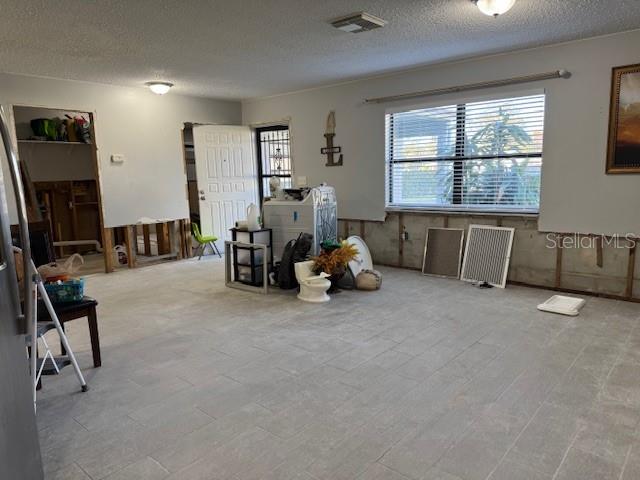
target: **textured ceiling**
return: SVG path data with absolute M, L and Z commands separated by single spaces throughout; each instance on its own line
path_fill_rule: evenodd
M 467 0 L 91 0 L 3 0 L 0 6 L 0 71 L 141 87 L 147 80 L 158 79 L 174 82 L 179 93 L 220 98 L 250 98 L 318 86 L 420 65 L 565 41 L 633 29 L 640 25 L 640 0 L 518 0 L 511 11 L 496 19 L 483 15 Z M 361 9 L 389 21 L 385 28 L 359 34 L 350 34 L 333 29 L 326 21 Z

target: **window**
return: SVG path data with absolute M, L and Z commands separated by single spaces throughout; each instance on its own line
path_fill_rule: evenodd
M 387 207 L 398 207 L 501 212 L 537 212 L 539 207 L 545 100 L 544 94 L 495 100 L 472 102 L 386 114 L 387 200 Z
M 290 142 L 288 126 L 279 125 L 260 128 L 256 129 L 257 141 L 258 173 L 259 177 L 260 199 L 270 198 L 269 180 L 273 177 L 277 177 L 280 179 L 282 188 L 292 188 L 292 164 L 290 154 Z

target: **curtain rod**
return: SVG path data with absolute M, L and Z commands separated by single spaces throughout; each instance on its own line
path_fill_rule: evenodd
M 571 77 L 571 72 L 561 69 L 552 72 L 516 77 L 507 79 L 484 82 L 463 85 L 402 94 L 389 96 L 365 99 L 364 103 L 380 103 L 438 95 L 502 86 L 518 84 L 544 80 L 560 78 L 567 79 Z

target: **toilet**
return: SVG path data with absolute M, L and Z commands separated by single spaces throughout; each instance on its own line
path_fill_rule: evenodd
M 329 275 L 323 272 L 317 276 L 312 270 L 314 262 L 312 261 L 299 262 L 294 264 L 296 278 L 300 286 L 300 291 L 298 295 L 298 299 L 309 302 L 316 303 L 328 302 L 331 298 L 326 293 L 332 284 L 327 278 Z

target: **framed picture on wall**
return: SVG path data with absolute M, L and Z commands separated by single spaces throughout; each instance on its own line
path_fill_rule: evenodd
M 606 172 L 611 174 L 622 173 L 640 173 L 640 64 L 613 68 L 612 79 L 608 146 Z

